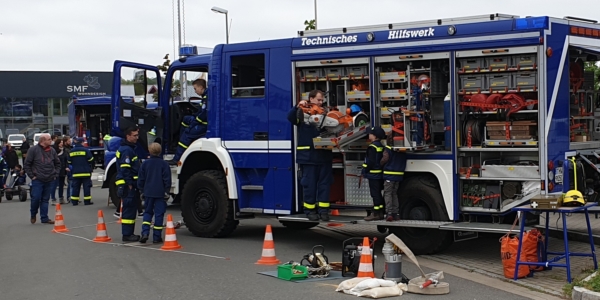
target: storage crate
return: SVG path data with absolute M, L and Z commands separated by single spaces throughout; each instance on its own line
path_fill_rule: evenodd
M 307 92 L 303 93 L 301 93 L 301 100 L 305 100 L 308 101 L 309 99 L 309 93 Z
M 380 99 L 383 101 L 396 101 L 407 100 L 409 96 L 406 89 L 396 89 L 394 90 L 380 90 Z
M 485 76 L 481 74 L 476 74 L 472 75 L 464 76 L 466 75 L 460 76 L 461 86 L 460 90 L 468 92 L 474 92 L 482 90 L 484 90 L 486 86 L 485 80 Z
M 288 281 L 293 280 L 297 280 L 304 279 L 308 277 L 308 269 L 306 266 L 298 265 L 285 264 L 283 265 L 278 265 L 278 276 L 277 276 L 279 279 L 288 280 Z
M 514 84 L 513 84 L 517 90 L 523 91 L 524 90 L 529 90 L 533 91 L 537 90 L 537 73 L 535 72 L 522 72 L 514 74 L 513 73 L 514 78 L 513 80 Z
M 510 178 L 533 179 L 540 179 L 539 166 L 519 165 L 506 165 L 502 164 L 497 160 L 487 160 L 489 161 L 484 161 L 481 167 L 481 178 Z
M 465 58 L 459 60 L 459 69 L 463 70 L 464 71 L 470 71 L 477 70 L 485 68 L 485 60 L 482 58 Z
M 510 63 L 510 57 L 508 56 L 492 56 L 490 57 L 486 57 L 485 60 L 485 64 L 487 69 L 492 70 L 507 70 Z
M 491 91 L 499 91 L 503 92 L 508 91 L 511 87 L 511 76 L 508 74 L 488 74 L 486 78 L 487 78 L 487 85 Z
M 523 55 L 518 55 L 513 57 L 512 66 L 519 69 L 530 68 L 537 66 L 537 55 L 535 54 L 521 54 Z
M 368 67 L 366 66 L 349 66 L 351 67 L 346 67 L 346 76 L 350 77 L 351 78 L 359 78 L 364 76 L 368 76 Z
M 380 74 L 380 83 L 405 82 L 407 81 L 406 72 L 383 72 L 381 73 Z
M 381 107 L 381 117 L 386 118 L 390 118 L 393 112 L 398 111 L 400 111 L 400 107 Z M 391 110 L 393 111 L 390 111 Z
M 303 79 L 315 79 L 323 77 L 322 69 L 304 69 L 301 71 Z
M 344 76 L 344 68 L 342 67 L 336 67 L 334 68 L 329 68 L 325 69 L 325 76 L 329 78 L 340 78 Z
M 346 97 L 347 101 L 351 102 L 354 101 L 361 101 L 370 100 L 370 91 L 349 91 L 347 92 L 346 93 Z

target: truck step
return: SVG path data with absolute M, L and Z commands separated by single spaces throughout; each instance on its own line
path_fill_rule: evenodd
M 241 188 L 243 190 L 261 190 L 261 191 L 263 190 L 263 186 L 259 185 L 242 185 Z
M 474 231 L 478 232 L 499 233 L 506 233 L 511 230 L 512 224 L 500 224 L 484 223 L 470 222 L 472 223 L 464 222 L 459 222 L 440 226 L 439 228 L 442 230 L 461 231 Z M 519 227 L 517 224 L 511 231 L 515 234 L 519 234 Z M 530 226 L 525 226 L 525 230 L 530 230 L 534 228 Z
M 390 227 L 403 227 L 426 228 L 438 228 L 443 225 L 452 224 L 452 222 L 446 221 L 436 221 L 414 220 L 404 220 L 389 222 L 383 220 L 379 221 L 365 221 L 363 216 L 349 216 L 342 215 L 338 216 L 330 216 L 330 221 L 325 222 L 321 221 L 323 223 L 345 223 L 365 225 L 374 225 Z M 310 222 L 305 214 L 296 214 L 294 215 L 282 216 L 278 217 L 279 221 L 294 222 Z

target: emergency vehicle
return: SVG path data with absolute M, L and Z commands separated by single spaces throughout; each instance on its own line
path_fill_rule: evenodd
M 440 252 L 455 240 L 454 232 L 506 232 L 515 215 L 510 209 L 528 203 L 537 195 L 560 194 L 574 188 L 567 175 L 573 167 L 566 158 L 585 159 L 586 173 L 578 166 L 578 188 L 589 201 L 596 201 L 598 175 L 596 167 L 600 145 L 600 113 L 595 111 L 600 104 L 593 74 L 584 71 L 584 63 L 594 63 L 600 59 L 600 27 L 596 21 L 574 18 L 531 17 L 491 14 L 479 16 L 360 27 L 302 31 L 295 38 L 222 45 L 217 45 L 211 54 L 196 55 L 193 47 L 182 47 L 179 60 L 172 63 L 163 84 L 156 67 L 121 61 L 114 62 L 114 75 L 129 69 L 146 70 L 147 77 L 157 77 L 160 93 L 158 109 L 152 111 L 125 103 L 119 98 L 120 76 L 115 76 L 112 103 L 112 136 L 121 136 L 126 127 L 137 125 L 141 128 L 139 152 L 143 155 L 148 142 L 147 133 L 155 128 L 167 155 L 174 153 L 183 112 L 191 104 L 184 102 L 173 104 L 171 83 L 177 71 L 208 72 L 208 134 L 190 145 L 173 171 L 173 195 L 176 202 L 180 202 L 184 221 L 191 232 L 200 237 L 223 237 L 231 233 L 242 219 L 263 215 L 276 216 L 285 227 L 310 228 L 320 223 L 309 221 L 302 212 L 302 198 L 295 160 L 295 129 L 286 118 L 287 112 L 313 89 L 326 91 L 326 106 L 335 107 L 339 113 L 326 115 L 332 123 L 314 143 L 315 147 L 329 149 L 334 152 L 334 182 L 331 188 L 331 208 L 341 210 L 341 216 L 331 216 L 331 223 L 371 224 L 396 233 L 417 254 Z M 407 152 L 407 168 L 399 191 L 401 222 L 363 221 L 363 216 L 344 212 L 372 207 L 367 181 L 359 178 L 367 142 L 365 129 L 380 124 L 393 138 L 393 149 Z M 104 186 L 114 189 L 115 160 L 107 163 Z M 352 105 L 358 105 L 367 120 L 343 116 Z M 536 217 L 526 223 L 532 226 L 538 222 Z

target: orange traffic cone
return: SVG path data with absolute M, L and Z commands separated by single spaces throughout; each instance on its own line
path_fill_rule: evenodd
M 327 226 L 332 227 L 340 227 L 345 225 L 341 223 L 340 223 L 328 223 Z M 331 216 L 339 216 L 340 214 L 338 209 L 335 209 L 331 210 Z
M 280 264 L 280 260 L 276 258 L 273 238 L 271 225 L 267 225 L 266 228 L 262 253 L 262 257 L 255 264 L 269 265 L 273 265 Z
M 177 241 L 176 235 L 171 214 L 168 214 L 167 219 L 167 226 L 165 236 L 165 240 L 164 244 L 161 248 L 161 250 L 174 250 L 181 249 L 182 247 Z
M 52 231 L 57 233 L 62 232 L 67 232 L 69 231 L 66 227 L 64 223 L 64 219 L 62 213 L 60 203 L 56 203 L 55 221 L 54 228 Z
M 375 273 L 374 275 L 372 256 L 368 237 L 364 237 L 361 254 L 361 257 L 357 277 L 364 277 L 375 278 Z
M 331 216 L 339 216 L 340 214 L 338 209 L 335 209 L 331 210 Z
M 98 213 L 97 236 L 92 240 L 95 242 L 107 242 L 111 241 L 111 239 L 107 234 L 106 224 L 105 224 L 102 210 L 99 210 Z
M 121 198 L 120 205 L 119 218 L 117 222 L 119 224 L 123 223 L 122 222 L 122 217 L 123 205 L 123 201 Z

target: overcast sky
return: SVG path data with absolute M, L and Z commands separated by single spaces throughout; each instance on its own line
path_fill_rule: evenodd
M 177 42 L 177 28 L 173 29 L 173 0 L 103 0 L 99 1 L 81 0 L 0 0 L 0 70 L 111 71 L 114 60 L 126 60 L 155 65 L 162 64 L 164 54 L 174 52 L 173 44 Z M 557 0 L 506 0 L 502 1 L 480 0 L 423 0 L 419 1 L 393 0 L 318 0 L 318 28 L 329 28 L 392 23 L 495 13 L 538 16 L 545 15 L 556 17 L 573 16 L 592 19 L 600 19 L 600 0 L 561 1 Z M 211 7 L 217 6 L 227 9 L 232 20 L 230 31 L 230 43 L 293 37 L 304 28 L 304 20 L 314 18 L 314 0 L 182 0 L 185 14 L 185 42 L 204 47 L 210 47 L 225 42 L 225 16 L 211 11 Z

